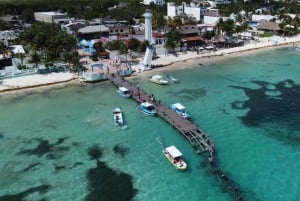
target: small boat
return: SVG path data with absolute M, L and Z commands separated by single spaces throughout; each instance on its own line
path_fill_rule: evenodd
M 123 117 L 121 109 L 122 108 L 118 108 L 118 107 L 114 109 L 113 112 L 113 117 L 114 123 L 115 125 L 120 127 L 124 125 Z
M 186 109 L 182 104 L 178 103 L 173 103 L 175 104 L 172 104 L 171 103 L 170 108 L 174 111 L 179 115 L 186 119 L 190 119 L 191 117 L 191 116 L 187 111 Z
M 131 95 L 130 90 L 124 87 L 120 87 L 117 89 L 117 93 L 118 93 L 123 97 L 129 98 Z
M 187 164 L 186 163 L 181 157 L 182 157 L 182 153 L 173 145 L 172 146 L 164 148 L 162 152 L 170 162 L 175 168 L 181 170 L 185 170 L 187 168 Z
M 300 51 L 300 45 L 295 45 L 294 48 L 295 50 Z
M 177 81 L 179 80 L 174 77 L 170 75 L 167 75 L 167 79 L 173 82 L 179 82 Z
M 156 115 L 156 111 L 154 105 L 150 103 L 146 102 L 144 102 L 139 105 L 139 109 L 143 112 L 148 115 L 152 115 L 150 116 Z
M 149 80 L 154 83 L 164 85 L 168 84 L 168 80 L 164 79 L 163 76 L 159 75 L 153 75 Z

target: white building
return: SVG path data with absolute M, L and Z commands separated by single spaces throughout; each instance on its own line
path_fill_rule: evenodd
M 167 15 L 172 18 L 181 14 L 185 14 L 189 17 L 194 17 L 196 20 L 205 24 L 215 24 L 220 19 L 219 10 L 211 7 L 207 7 L 207 4 L 199 3 L 198 4 L 194 3 L 188 4 L 184 2 L 183 1 L 181 5 L 175 5 L 175 3 L 171 2 L 172 3 L 167 3 Z
M 219 14 L 218 9 L 209 9 L 204 15 L 203 23 L 206 24 L 210 25 L 218 23 L 218 22 L 221 17 Z
M 159 6 L 165 5 L 163 4 L 165 3 L 164 0 L 142 0 L 144 1 L 140 3 L 143 3 L 145 5 L 150 5 L 152 3 Z
M 49 23 L 56 23 L 69 21 L 67 14 L 65 13 L 55 12 L 51 11 L 49 12 L 34 12 L 34 17 L 36 21 L 44 22 Z
M 226 4 L 230 4 L 233 2 L 230 0 L 210 0 L 212 1 L 207 1 L 211 6 L 212 7 L 217 7 L 217 5 Z
M 261 21 L 270 21 L 277 18 L 276 16 L 268 15 L 258 15 L 254 14 L 253 16 L 252 14 L 252 21 L 258 22 Z
M 175 3 L 171 2 L 169 3 L 167 3 L 167 16 L 172 18 L 181 14 L 185 14 L 190 17 L 194 17 L 197 21 L 202 21 L 204 13 L 207 12 L 207 7 L 201 6 L 203 5 L 193 3 L 189 4 L 185 3 L 187 2 L 182 2 L 182 4 L 180 5 L 175 5 Z

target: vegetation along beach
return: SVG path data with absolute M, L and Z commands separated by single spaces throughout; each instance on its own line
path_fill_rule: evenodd
M 298 157 L 300 112 L 299 99 L 299 63 L 300 49 L 299 20 L 300 6 L 296 1 L 274 1 L 263 2 L 254 0 L 245 2 L 217 1 L 166 1 L 161 0 L 99 1 L 8 1 L 0 1 L 0 106 L 0 187 L 0 201 L 43 200 L 113 201 L 196 200 L 218 201 L 223 200 L 275 201 L 298 200 L 300 183 Z M 121 86 L 129 89 L 131 97 L 125 98 L 116 91 Z M 168 81 L 163 84 L 150 82 L 149 78 L 155 75 Z M 116 120 L 116 107 L 122 118 L 122 127 Z M 179 111 L 170 108 L 173 104 L 180 106 Z M 148 112 L 142 109 L 140 103 L 144 103 Z M 183 112 L 188 112 L 190 118 L 184 118 Z

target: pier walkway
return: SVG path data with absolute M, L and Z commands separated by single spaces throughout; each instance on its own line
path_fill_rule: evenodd
M 117 74 L 107 74 L 107 78 L 116 86 L 118 87 L 122 86 L 125 87 L 131 91 L 132 95 L 131 97 L 139 103 L 146 102 L 152 103 L 154 105 L 157 112 L 157 115 L 173 126 L 175 128 L 186 138 L 196 151 L 197 154 L 208 153 L 208 159 L 212 164 L 214 161 L 214 155 L 215 151 L 214 146 L 208 135 L 190 121 L 178 115 L 178 114 L 162 103 L 150 94 L 148 94 L 141 89 Z

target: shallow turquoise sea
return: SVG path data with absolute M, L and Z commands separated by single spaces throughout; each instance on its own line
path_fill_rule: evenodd
M 0 95 L 0 200 L 29 201 L 78 201 L 109 200 L 160 201 L 164 200 L 181 201 L 230 201 L 232 197 L 209 170 L 204 157 L 197 155 L 188 142 L 171 126 L 159 118 L 146 116 L 137 109 L 137 103 L 130 99 L 124 99 L 117 94 L 115 86 L 108 82 L 78 86 L 70 86 L 42 91 L 20 91 L 13 95 Z M 130 78 L 133 82 L 165 104 L 179 102 L 186 106 L 192 117 L 192 121 L 208 134 L 215 144 L 219 167 L 240 188 L 244 200 L 281 201 L 300 201 L 300 66 L 300 52 L 294 51 L 292 47 L 284 47 L 279 49 L 263 50 L 190 69 L 173 71 L 169 68 L 163 69 L 163 74 L 170 74 L 179 79 L 179 84 L 173 83 L 167 86 L 156 85 L 141 77 Z M 162 154 L 162 146 L 174 145 L 181 150 L 188 165 L 187 171 L 182 172 L 174 169 Z M 124 118 L 128 128 L 124 130 L 114 127 L 112 112 L 114 107 L 121 107 L 124 113 Z

